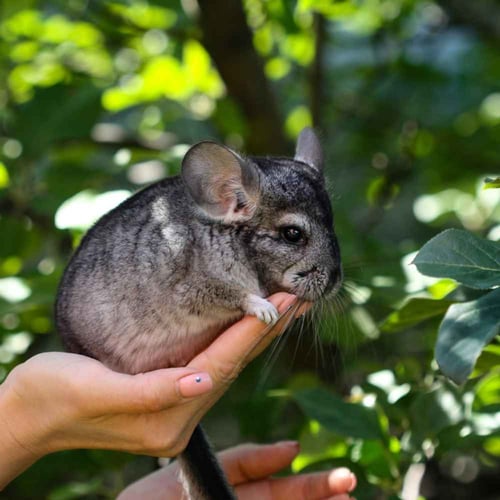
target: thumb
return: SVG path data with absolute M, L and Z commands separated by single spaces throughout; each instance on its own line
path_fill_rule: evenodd
M 218 455 L 230 483 L 235 486 L 239 484 L 245 483 L 265 478 L 289 466 L 299 452 L 299 444 L 295 441 L 283 441 L 277 443 L 264 445 L 248 444 L 239 446 L 223 451 Z
M 247 316 L 231 326 L 217 337 L 214 342 L 192 360 L 188 365 L 211 373 L 216 386 L 224 387 L 234 380 L 241 370 L 279 334 L 282 327 L 283 317 L 271 328 L 265 326 L 260 320 L 253 316 Z M 296 303 L 296 296 L 285 293 L 278 293 L 268 298 L 282 315 Z
M 100 380 L 96 396 L 102 401 L 102 408 L 109 412 L 118 413 L 146 413 L 157 412 L 182 403 L 203 394 L 210 392 L 214 386 L 210 374 L 191 368 L 169 368 L 133 375 L 117 373 L 110 370 L 107 376 Z

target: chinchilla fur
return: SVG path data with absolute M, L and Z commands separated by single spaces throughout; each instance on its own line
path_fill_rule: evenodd
M 100 219 L 84 238 L 65 271 L 56 301 L 56 324 L 69 350 L 96 358 L 117 371 L 136 373 L 161 368 L 184 365 L 211 343 L 223 329 L 246 313 L 255 315 L 267 323 L 277 321 L 277 310 L 264 297 L 278 291 L 287 291 L 311 302 L 338 289 L 342 277 L 339 250 L 333 227 L 332 212 L 322 173 L 323 157 L 318 139 L 311 129 L 305 129 L 300 135 L 294 159 L 273 157 L 245 158 L 223 146 L 210 142 L 197 143 L 185 155 L 180 176 L 165 179 L 139 192 Z

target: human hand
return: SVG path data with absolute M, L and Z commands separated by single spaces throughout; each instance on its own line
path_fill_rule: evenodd
M 0 420 L 2 424 L 2 455 L 7 464 L 0 457 L 0 488 L 40 457 L 51 452 L 64 449 L 85 448 L 111 449 L 158 456 L 174 456 L 184 449 L 194 428 L 205 413 L 223 393 L 247 363 L 265 348 L 280 332 L 280 323 L 267 333 L 264 325 L 256 318 L 247 316 L 227 329 L 204 351 L 183 368 L 164 369 L 136 375 L 121 374 L 112 371 L 97 361 L 87 357 L 68 353 L 45 353 L 35 356 L 14 369 L 0 388 Z M 269 299 L 281 312 L 287 310 L 296 297 L 280 292 Z
M 229 482 L 233 485 L 239 500 L 288 500 L 292 498 L 296 500 L 350 500 L 349 493 L 356 487 L 356 478 L 348 469 L 342 468 L 324 472 L 304 474 L 287 477 L 273 478 L 269 476 L 289 466 L 299 451 L 297 442 L 281 442 L 269 445 L 244 445 L 221 452 L 218 457 L 224 469 Z M 136 500 L 141 498 L 149 500 L 172 500 L 180 498 L 182 494 L 182 488 L 178 478 L 178 464 L 174 463 L 143 478 L 127 487 L 119 496 L 117 500 Z

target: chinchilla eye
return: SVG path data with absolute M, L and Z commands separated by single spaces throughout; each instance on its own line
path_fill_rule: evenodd
M 280 229 L 280 233 L 283 239 L 288 242 L 296 244 L 301 243 L 305 240 L 304 232 L 299 228 L 295 226 L 286 226 Z

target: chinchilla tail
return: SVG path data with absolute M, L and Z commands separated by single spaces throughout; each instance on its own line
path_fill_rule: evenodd
M 209 442 L 201 426 L 197 425 L 190 439 L 186 448 L 179 457 L 180 469 L 180 478 L 186 494 L 189 500 L 236 500 L 236 497 L 226 479 L 223 471 L 217 460 Z

